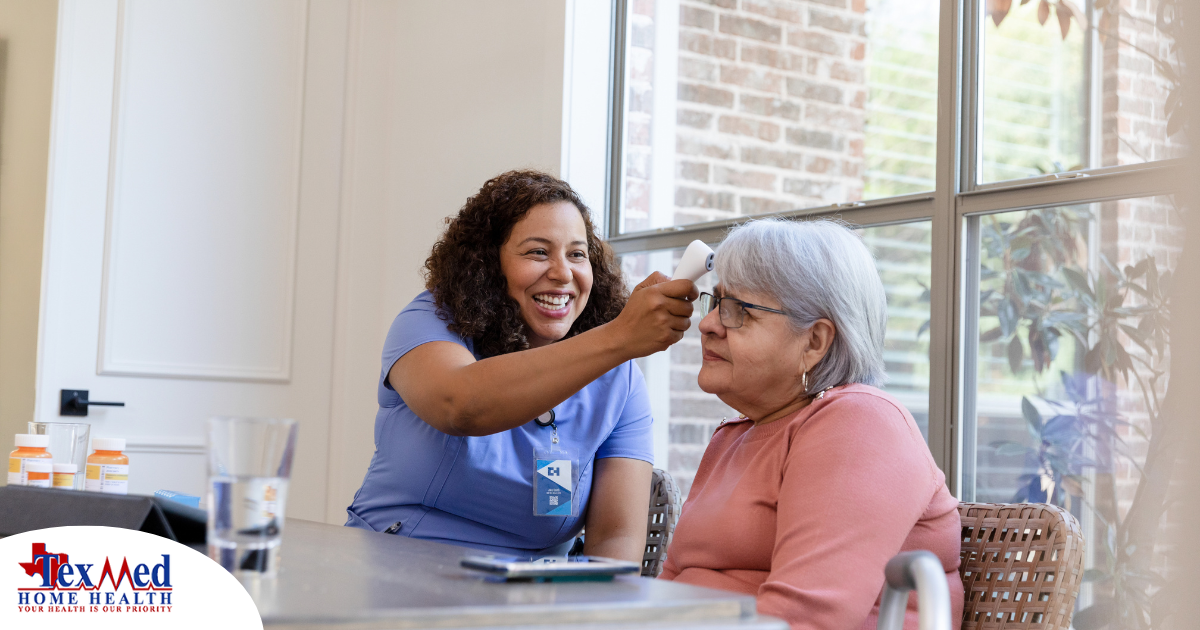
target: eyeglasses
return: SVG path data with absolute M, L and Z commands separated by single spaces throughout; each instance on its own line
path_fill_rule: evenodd
M 719 298 L 707 292 L 702 292 L 698 300 L 698 306 L 701 317 L 706 316 L 715 309 L 719 308 L 719 319 L 725 328 L 735 329 L 743 326 L 746 309 L 753 309 L 780 314 L 788 314 L 784 311 L 750 303 L 730 297 L 723 297 Z

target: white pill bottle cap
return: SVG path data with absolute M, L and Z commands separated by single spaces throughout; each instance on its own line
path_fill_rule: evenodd
M 53 465 L 49 462 L 36 461 L 36 460 L 31 461 L 27 459 L 26 461 L 25 468 L 26 472 L 50 473 L 53 469 Z
M 92 438 L 92 446 L 93 450 L 117 451 L 124 451 L 126 444 L 126 440 L 123 438 Z
M 15 439 L 15 445 L 19 448 L 23 447 L 30 448 L 48 448 L 50 439 L 48 435 L 30 434 L 16 434 Z
M 67 473 L 74 474 L 78 472 L 78 467 L 76 464 L 64 463 L 55 463 L 53 466 L 53 472 L 66 474 Z

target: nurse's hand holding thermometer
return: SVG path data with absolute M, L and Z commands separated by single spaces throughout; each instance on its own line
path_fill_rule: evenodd
M 687 248 L 671 279 L 658 272 L 654 272 L 635 288 L 624 310 L 609 326 L 618 327 L 627 326 L 631 329 L 626 331 L 628 347 L 634 354 L 631 358 L 646 356 L 663 350 L 681 339 L 689 326 L 693 308 L 691 301 L 699 297 L 694 282 L 711 270 L 714 256 L 713 250 L 699 240 L 695 240 Z

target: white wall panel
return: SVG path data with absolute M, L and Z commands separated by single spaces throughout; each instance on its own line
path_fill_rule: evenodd
M 205 419 L 216 415 L 296 418 L 300 428 L 287 515 L 311 520 L 325 517 L 334 317 L 337 273 L 341 157 L 349 0 L 258 2 L 150 2 L 146 0 L 61 0 L 56 60 L 40 328 L 36 419 L 56 421 L 60 389 L 87 389 L 95 400 L 123 401 L 127 406 L 90 409 L 92 437 L 125 437 L 131 461 L 131 491 L 145 493 L 160 488 L 194 493 L 204 486 Z
M 289 379 L 294 295 L 295 256 L 303 113 L 307 3 L 218 1 L 162 2 L 125 0 L 119 20 L 111 150 L 100 373 L 282 381 Z

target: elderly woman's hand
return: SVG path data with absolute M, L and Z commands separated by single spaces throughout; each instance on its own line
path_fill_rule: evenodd
M 694 283 L 685 279 L 671 280 L 662 273 L 654 272 L 634 288 L 622 312 L 611 324 L 616 331 L 624 350 L 633 357 L 642 357 L 664 350 L 681 339 L 688 328 L 693 310 L 692 302 L 700 295 Z

